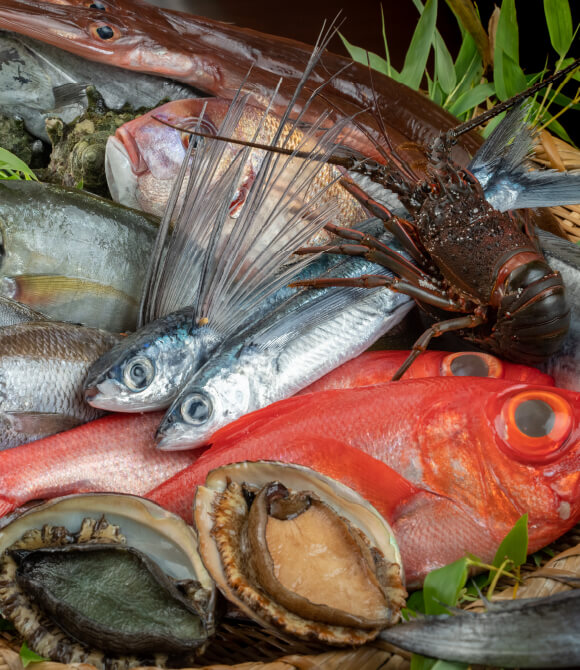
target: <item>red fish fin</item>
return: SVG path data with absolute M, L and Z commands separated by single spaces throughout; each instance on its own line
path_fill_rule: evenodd
M 0 518 L 1 518 L 13 511 L 17 506 L 16 502 L 10 500 L 4 497 L 0 496 Z

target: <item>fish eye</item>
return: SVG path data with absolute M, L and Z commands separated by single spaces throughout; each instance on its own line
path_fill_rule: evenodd
M 551 459 L 563 446 L 571 431 L 573 422 L 573 414 L 570 406 L 564 398 L 556 393 L 540 390 L 531 390 L 517 393 L 506 400 L 501 411 L 502 428 L 499 432 L 510 455 L 523 462 L 532 463 L 545 462 Z
M 108 24 L 101 23 L 91 26 L 90 31 L 93 37 L 96 37 L 102 40 L 109 41 L 116 39 L 121 36 L 119 30 Z
M 96 0 L 90 4 L 89 7 L 90 8 L 99 10 L 103 11 L 107 10 L 104 4 Z
M 200 142 L 202 138 L 191 133 L 183 131 L 180 131 L 181 139 L 183 146 L 187 150 L 192 143 L 193 149 L 197 149 Z
M 497 378 L 503 377 L 503 366 L 500 360 L 489 354 L 474 352 L 456 352 L 445 357 L 441 364 L 441 374 L 444 376 L 471 376 Z
M 155 372 L 155 368 L 151 360 L 143 356 L 136 356 L 128 361 L 124 366 L 123 375 L 124 382 L 129 389 L 135 391 L 141 391 L 148 387 L 152 382 Z
M 189 424 L 194 425 L 202 425 L 210 419 L 213 412 L 213 408 L 210 398 L 206 395 L 202 393 L 193 393 L 186 396 L 181 404 L 181 414 L 184 421 Z

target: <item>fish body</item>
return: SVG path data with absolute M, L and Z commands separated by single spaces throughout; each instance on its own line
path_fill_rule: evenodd
M 49 137 L 44 124 L 48 116 L 58 116 L 67 124 L 87 109 L 87 99 L 83 89 L 92 84 L 101 95 L 108 109 L 118 110 L 128 105 L 135 109 L 156 107 L 162 100 L 182 98 L 196 94 L 190 87 L 159 77 L 126 71 L 105 63 L 97 63 L 67 52 L 55 45 L 2 30 L 0 34 L 0 113 L 11 117 L 17 114 L 24 120 L 27 130 L 35 136 L 49 142 Z
M 68 429 L 99 417 L 103 413 L 85 404 L 83 396 L 82 387 L 89 365 L 117 341 L 117 337 L 107 332 L 71 324 L 47 321 L 23 323 L 0 328 L 0 449 L 6 449 Z
M 379 639 L 409 651 L 432 657 L 478 665 L 508 668 L 571 668 L 580 665 L 580 647 L 577 632 L 580 621 L 580 591 L 574 590 L 539 598 L 526 598 L 489 604 L 488 612 L 480 613 L 454 611 L 454 615 L 441 615 L 420 617 L 380 632 Z
M 82 191 L 29 181 L 0 180 L 0 233 L 2 237 L 2 255 L 0 260 L 1 294 L 21 302 L 53 319 L 69 321 L 118 332 L 134 329 L 146 270 L 144 259 L 149 257 L 157 231 L 158 221 L 153 217 L 128 209 Z
M 29 501 L 75 492 L 112 491 L 141 495 L 151 488 L 159 484 L 192 462 L 192 457 L 186 453 L 180 454 L 162 454 L 154 449 L 153 434 L 160 417 L 156 414 L 142 415 L 114 415 L 101 418 L 63 433 L 0 452 L 0 517 Z
M 114 200 L 122 204 L 162 216 L 172 183 L 177 176 L 189 142 L 196 139 L 177 129 L 195 129 L 199 121 L 201 133 L 217 134 L 229 109 L 230 100 L 192 98 L 168 103 L 122 125 L 107 141 L 105 165 L 108 185 Z M 263 122 L 263 109 L 248 103 L 232 136 L 236 139 L 264 144 L 271 142 L 278 128 L 279 118 L 270 113 Z M 339 204 L 334 222 L 340 225 L 351 226 L 365 218 L 365 213 L 361 205 L 336 182 L 325 194 L 325 199 L 337 199 Z M 265 152 L 254 148 L 250 153 L 241 184 L 231 204 L 231 213 L 235 215 L 244 202 L 249 186 L 257 173 Z M 304 133 L 297 130 L 289 134 L 292 124 L 287 124 L 277 144 L 293 150 L 304 140 Z M 313 192 L 340 176 L 337 168 L 327 164 L 321 170 L 312 186 Z M 239 145 L 229 144 L 222 160 L 223 166 L 215 173 L 218 178 L 239 150 Z M 328 234 L 318 233 L 325 242 Z
M 18 323 L 23 323 L 31 321 L 41 321 L 47 318 L 42 314 L 32 309 L 25 305 L 0 295 L 0 327 L 14 325 Z
M 317 296 L 299 295 L 296 300 L 307 299 L 293 310 L 290 302 L 284 314 L 265 318 L 250 334 L 221 346 L 199 371 L 189 378 L 168 410 L 158 430 L 158 449 L 194 449 L 206 444 L 216 430 L 244 415 L 288 397 L 343 362 L 360 354 L 403 318 L 414 305 L 408 297 L 385 289 L 370 290 L 346 288 L 338 291 L 328 290 Z M 349 275 L 356 274 L 360 263 L 344 264 Z
M 580 509 L 580 395 L 572 391 L 494 379 L 444 377 L 416 379 L 353 389 L 327 391 L 289 398 L 244 417 L 213 435 L 210 448 L 194 463 L 146 496 L 190 519 L 194 488 L 205 481 L 208 471 L 226 463 L 263 459 L 302 464 L 341 481 L 364 496 L 390 522 L 400 547 L 408 586 L 419 585 L 427 573 L 471 552 L 489 562 L 507 533 L 522 514 L 529 513 L 529 549 L 530 553 L 559 537 L 578 521 Z M 547 435 L 537 425 L 534 439 L 522 431 L 532 429 L 514 420 L 516 410 L 521 406 L 560 418 Z
M 429 350 L 422 353 L 402 376 L 402 380 L 436 376 L 467 376 L 490 377 L 543 385 L 554 385 L 554 378 L 532 367 L 503 361 L 489 354 L 477 352 L 454 352 Z M 335 389 L 348 388 L 384 383 L 390 381 L 410 354 L 409 350 L 380 350 L 366 352 L 336 368 L 299 392 L 303 394 Z

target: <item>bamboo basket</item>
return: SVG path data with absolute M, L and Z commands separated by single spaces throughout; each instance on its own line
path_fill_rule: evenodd
M 535 149 L 534 162 L 540 166 L 560 170 L 580 170 L 580 151 L 544 130 L 540 135 L 540 140 Z M 558 223 L 562 236 L 575 243 L 580 242 L 580 204 L 561 206 L 550 208 Z

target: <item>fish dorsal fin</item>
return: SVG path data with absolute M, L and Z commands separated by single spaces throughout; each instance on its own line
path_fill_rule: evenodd
M 196 150 L 192 151 L 191 145 L 173 189 L 154 256 L 156 265 L 150 275 L 143 301 L 141 324 L 188 305 L 195 306 L 195 323 L 207 324 L 225 336 L 235 331 L 259 302 L 285 284 L 298 269 L 310 261 L 306 259 L 281 270 L 292 254 L 334 216 L 336 211 L 334 202 L 322 202 L 323 195 L 333 182 L 315 192 L 314 182 L 338 136 L 350 119 L 328 124 L 328 115 L 323 115 L 303 133 L 301 119 L 307 108 L 307 103 L 296 120 L 289 120 L 296 99 L 327 43 L 328 35 L 317 48 L 285 114 L 281 118 L 270 142 L 271 146 L 292 144 L 294 152 L 308 152 L 307 159 L 264 152 L 245 195 L 243 206 L 237 220 L 230 217 L 230 205 L 234 200 L 252 153 L 255 158 L 256 150 L 247 147 L 235 152 L 227 143 L 208 139 L 198 140 Z M 238 93 L 219 130 L 220 135 L 231 136 L 242 119 L 249 97 Z M 175 212 L 178 195 L 185 182 L 186 188 L 182 206 Z M 255 134 L 257 138 L 268 117 L 269 106 Z M 169 234 L 169 222 L 174 219 L 174 230 Z M 164 252 L 165 236 L 169 242 Z

